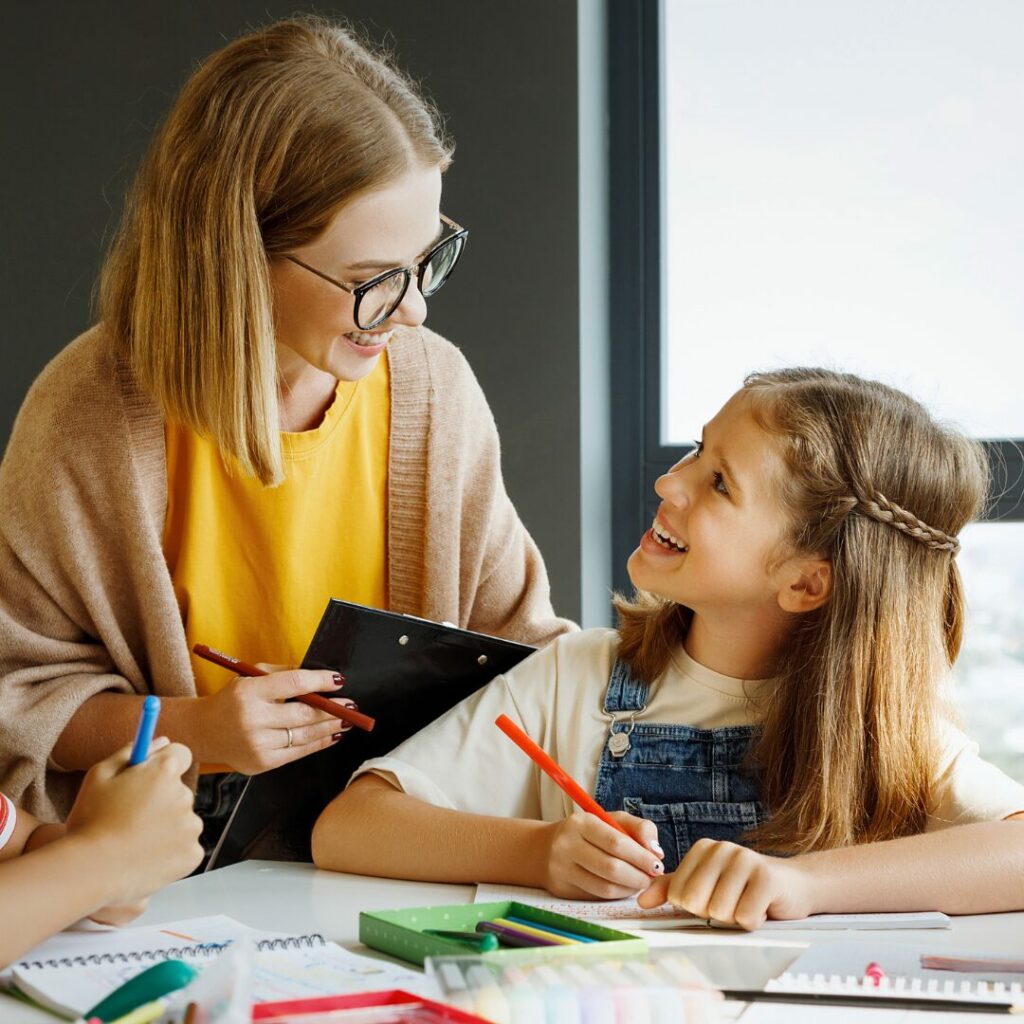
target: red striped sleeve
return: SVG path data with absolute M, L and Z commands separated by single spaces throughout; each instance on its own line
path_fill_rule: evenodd
M 15 806 L 6 795 L 0 792 L 0 850 L 5 846 L 13 834 L 17 818 L 17 812 Z

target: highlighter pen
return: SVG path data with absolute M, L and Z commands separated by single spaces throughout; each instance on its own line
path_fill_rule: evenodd
M 151 1024 L 163 1017 L 169 1001 L 165 999 L 159 999 L 143 1005 L 128 1013 L 110 1022 L 110 1024 Z
M 317 693 L 300 694 L 294 699 L 349 723 L 367 732 L 372 731 L 376 723 L 374 718 L 339 704 Z M 233 671 L 242 676 L 257 677 L 269 674 L 268 672 L 225 653 L 202 644 L 195 644 L 192 649 L 194 654 L 212 663 Z
M 155 729 L 161 706 L 160 699 L 153 695 L 149 695 L 144 700 L 128 765 L 133 766 L 140 764 L 147 759 L 151 742 Z
M 160 1001 L 166 996 L 188 985 L 197 975 L 197 969 L 180 960 L 166 960 L 152 966 L 131 978 L 83 1015 L 86 1019 L 96 1017 L 105 1022 L 111 1022 Z
M 624 827 L 620 825 L 574 780 L 541 748 L 505 715 L 501 713 L 494 723 L 516 744 L 583 810 L 594 815 L 607 824 L 621 833 L 632 838 Z
M 490 952 L 498 949 L 500 945 L 497 936 L 489 933 L 468 932 L 437 929 L 424 929 L 423 934 L 446 939 L 468 945 L 478 952 Z

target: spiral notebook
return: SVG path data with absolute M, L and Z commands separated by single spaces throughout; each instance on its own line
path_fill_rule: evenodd
M 401 987 L 407 989 L 424 981 L 421 974 L 382 960 L 353 954 L 318 935 L 278 935 L 256 931 L 226 916 L 216 916 L 111 932 L 64 934 L 39 947 L 0 975 L 0 982 L 52 1012 L 71 1019 L 78 1018 L 127 981 L 156 962 L 169 959 L 183 960 L 198 968 L 218 956 L 232 943 L 248 936 L 253 943 L 252 998 L 256 1003 Z
M 816 995 L 821 994 L 862 997 L 867 1001 L 881 997 L 948 1001 L 1015 1005 L 1024 1003 L 1024 972 L 932 969 L 921 965 L 935 955 L 941 958 L 939 962 L 951 962 L 949 958 L 958 957 L 968 965 L 977 954 L 941 948 L 922 949 L 911 943 L 842 943 L 815 944 L 801 954 L 784 973 L 766 984 L 765 992 Z M 885 974 L 878 985 L 864 975 L 868 963 L 877 963 Z

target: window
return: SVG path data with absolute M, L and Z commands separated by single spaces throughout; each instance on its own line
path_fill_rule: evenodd
M 623 563 L 654 512 L 653 480 L 687 450 L 689 441 L 750 370 L 798 364 L 826 365 L 882 379 L 903 388 L 987 443 L 996 472 L 996 496 L 988 520 L 965 531 L 961 559 L 971 610 L 966 647 L 957 671 L 967 724 L 989 757 L 1024 779 L 1024 404 L 1019 396 L 1024 374 L 1024 261 L 1018 228 L 1024 219 L 1024 77 L 1018 64 L 1024 9 L 1016 0 L 988 0 L 983 13 L 968 0 L 823 4 L 815 0 L 612 0 L 612 189 L 614 379 L 618 390 L 614 557 L 618 587 L 628 586 Z

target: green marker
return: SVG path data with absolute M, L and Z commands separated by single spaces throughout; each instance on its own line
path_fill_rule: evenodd
M 467 932 L 432 929 L 425 929 L 423 934 L 447 939 L 460 942 L 472 947 L 476 952 L 490 952 L 498 949 L 500 944 L 496 935 L 488 933 Z
M 156 964 L 132 978 L 83 1015 L 86 1020 L 96 1017 L 105 1022 L 115 1021 L 147 1003 L 153 1002 L 189 984 L 198 974 L 195 968 L 180 960 L 167 960 Z

